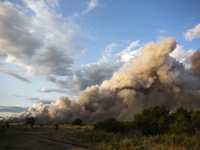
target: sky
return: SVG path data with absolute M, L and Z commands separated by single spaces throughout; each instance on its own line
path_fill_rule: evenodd
M 140 56 L 142 47 L 150 41 L 159 42 L 168 37 L 174 37 L 177 42 L 176 48 L 171 54 L 176 60 L 184 64 L 186 69 L 190 67 L 190 57 L 200 46 L 200 13 L 199 8 L 200 4 L 200 0 L 169 0 L 165 1 L 151 0 L 153 1 L 145 0 L 141 1 L 137 0 L 128 0 L 124 1 L 116 0 L 26 0 L 0 0 L 0 93 L 1 97 L 0 102 L 0 116 L 2 117 L 25 111 L 27 112 L 30 107 L 36 107 L 39 103 L 48 104 L 55 102 L 62 96 L 66 96 L 72 99 L 76 99 L 80 92 L 93 85 L 100 85 L 103 81 L 111 78 L 114 73 L 124 69 L 129 64 L 132 59 Z

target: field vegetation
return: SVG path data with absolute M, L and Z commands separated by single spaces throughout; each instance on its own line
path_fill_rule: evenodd
M 173 113 L 168 113 L 171 111 L 163 104 L 160 106 L 151 106 L 142 110 L 141 112 L 134 115 L 134 121 L 119 121 L 114 118 L 110 118 L 88 125 L 84 124 L 79 120 L 80 125 L 59 124 L 45 125 L 35 124 L 34 126 L 26 125 L 12 125 L 8 128 L 1 129 L 0 136 L 1 145 L 0 149 L 71 149 L 101 149 L 138 150 L 200 150 L 200 110 L 188 110 L 182 107 L 178 107 Z M 16 137 L 21 134 L 20 138 Z M 10 135 L 15 135 L 17 136 L 8 136 Z M 15 145 L 15 148 L 11 147 Z

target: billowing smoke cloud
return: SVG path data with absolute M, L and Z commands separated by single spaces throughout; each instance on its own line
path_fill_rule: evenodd
M 200 75 L 200 49 L 199 49 L 192 55 L 191 60 L 192 63 L 191 70 L 193 70 L 196 75 Z
M 91 123 L 105 118 L 112 117 L 122 120 L 132 120 L 134 113 L 138 112 L 144 107 L 151 105 L 160 104 L 163 102 L 171 109 L 181 105 L 189 109 L 200 108 L 200 90 L 199 78 L 193 75 L 193 71 L 197 70 L 200 62 L 198 62 L 200 51 L 197 51 L 191 58 L 193 65 L 191 70 L 186 70 L 183 64 L 177 61 L 168 55 L 176 48 L 176 40 L 173 38 L 167 38 L 159 43 L 151 42 L 145 45 L 141 51 L 143 55 L 135 59 L 133 59 L 128 67 L 124 70 L 114 73 L 113 77 L 109 80 L 104 81 L 100 86 L 96 85 L 87 88 L 82 92 L 80 93 L 78 98 L 74 100 L 71 100 L 67 97 L 62 96 L 54 103 L 47 105 L 40 103 L 37 109 L 32 107 L 30 108 L 28 113 L 23 113 L 18 117 L 20 121 L 27 116 L 35 116 L 37 123 L 71 123 L 76 118 L 81 118 L 84 122 Z M 2 119 L 2 121 L 8 119 L 11 121 L 18 121 L 16 118 L 11 117 Z

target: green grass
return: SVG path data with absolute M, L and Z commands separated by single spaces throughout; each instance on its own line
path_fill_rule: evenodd
M 31 150 L 62 149 L 77 149 L 77 146 L 83 146 L 96 148 L 101 149 L 107 149 L 130 150 L 171 150 L 200 150 L 200 132 L 198 131 L 193 135 L 184 135 L 166 134 L 150 136 L 146 136 L 142 135 L 140 131 L 133 131 L 118 133 L 108 133 L 105 131 L 94 131 L 92 125 L 82 126 L 60 125 L 59 126 L 58 130 L 55 130 L 55 125 L 43 125 L 42 127 L 39 125 L 35 125 L 32 129 L 30 126 L 23 125 L 19 126 L 10 126 L 10 128 L 6 129 L 5 133 L 0 133 L 0 140 L 1 142 L 0 149 L 27 149 Z M 70 147 L 70 146 L 65 143 L 71 143 L 76 145 Z

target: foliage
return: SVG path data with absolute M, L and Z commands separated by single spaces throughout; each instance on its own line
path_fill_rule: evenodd
M 72 122 L 72 125 L 81 125 L 82 124 L 82 120 L 78 118 L 76 119 Z
M 192 112 L 191 117 L 191 122 L 194 128 L 200 129 L 200 110 L 196 110 Z
M 172 114 L 171 112 L 171 122 L 173 123 L 176 119 L 177 118 L 181 115 L 183 115 L 185 119 L 189 121 L 190 119 L 190 112 L 186 109 L 182 107 L 184 106 L 181 106 L 177 108 L 176 109 Z M 191 113 L 193 113 L 192 111 Z
M 26 120 L 26 124 L 30 124 L 31 126 L 32 128 L 33 126 L 33 125 L 35 122 L 35 118 L 33 117 L 27 117 Z
M 170 129 L 172 133 L 178 134 L 182 134 L 188 132 L 190 127 L 190 120 L 191 116 L 189 111 L 181 106 L 182 107 L 178 107 L 171 115 L 171 120 Z
M 115 132 L 124 131 L 125 127 L 124 129 L 124 123 L 119 121 L 114 118 L 108 118 L 102 121 L 99 121 L 93 124 L 94 128 L 94 130 L 105 130 L 107 132 Z
M 136 122 L 132 121 L 120 121 L 121 125 L 121 130 L 119 131 L 123 131 L 128 132 L 133 131 L 138 129 Z M 123 128 L 123 129 L 122 130 L 122 128 Z
M 161 106 L 155 105 L 156 106 L 151 106 L 147 108 L 143 108 L 141 112 L 142 113 L 136 113 L 134 116 L 134 122 L 135 122 L 138 129 L 139 130 L 144 134 L 147 135 L 157 134 L 168 133 L 169 129 L 170 120 L 169 109 L 166 108 L 166 105 L 162 104 Z
M 188 125 L 189 125 L 189 123 L 186 117 L 182 114 L 181 114 L 177 116 L 174 121 L 173 124 L 170 124 L 170 128 L 171 132 L 177 134 L 181 134 L 186 133 Z

